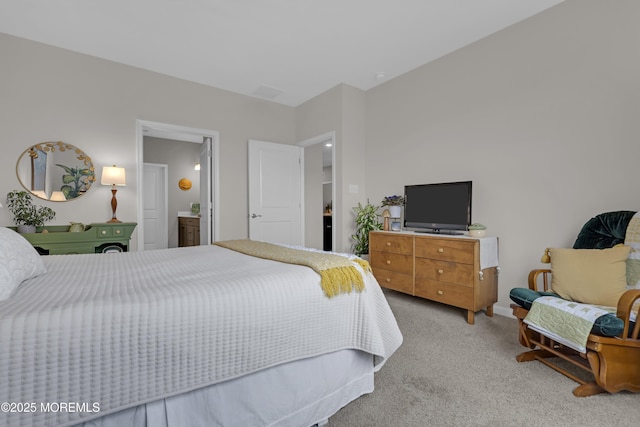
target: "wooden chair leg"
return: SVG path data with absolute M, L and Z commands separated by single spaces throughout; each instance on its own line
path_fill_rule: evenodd
M 547 358 L 557 357 L 557 356 L 547 351 L 539 349 L 534 350 L 526 351 L 515 357 L 518 362 L 525 362 L 542 359 Z
M 596 382 L 590 382 L 582 384 L 573 390 L 573 395 L 577 397 L 586 397 L 606 392 L 606 390 L 596 384 Z

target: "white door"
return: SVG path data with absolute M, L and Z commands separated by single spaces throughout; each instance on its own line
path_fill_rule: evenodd
M 261 141 L 249 140 L 249 238 L 253 240 L 294 245 L 302 245 L 302 188 L 301 147 Z
M 167 165 L 158 164 L 144 163 L 143 170 L 143 186 L 144 190 L 143 199 L 144 223 L 144 250 L 159 249 L 166 249 L 168 246 L 167 186 Z
M 203 137 L 203 141 L 200 153 L 200 204 L 201 208 L 200 227 L 200 245 L 209 245 L 214 241 L 212 222 L 212 184 L 211 180 L 212 176 L 211 172 L 212 166 L 212 137 Z

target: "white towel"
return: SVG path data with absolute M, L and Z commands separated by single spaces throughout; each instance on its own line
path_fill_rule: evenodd
M 632 247 L 627 260 L 627 289 L 640 289 L 640 212 L 637 212 L 631 219 L 627 227 L 625 237 L 625 245 Z
M 480 244 L 480 269 L 483 270 L 487 268 L 495 267 L 499 267 L 498 241 L 497 237 L 485 237 L 479 238 Z

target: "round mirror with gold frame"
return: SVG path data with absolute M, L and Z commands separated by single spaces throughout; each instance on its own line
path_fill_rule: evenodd
M 21 185 L 33 195 L 44 200 L 57 201 L 68 201 L 79 197 L 86 193 L 95 181 L 95 170 L 91 158 L 78 148 L 70 144 L 59 141 L 57 142 L 44 142 L 33 145 L 23 152 L 17 163 L 16 172 Z

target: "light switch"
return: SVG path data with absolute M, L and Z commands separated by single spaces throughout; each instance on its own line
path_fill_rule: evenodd
M 349 192 L 353 194 L 355 194 L 359 193 L 359 186 L 356 184 L 349 184 Z

